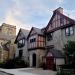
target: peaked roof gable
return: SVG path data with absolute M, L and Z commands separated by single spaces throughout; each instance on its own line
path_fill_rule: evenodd
M 27 38 L 27 37 L 29 33 L 29 31 L 21 28 L 19 31 L 17 36 L 15 40 L 15 43 L 22 38 L 28 39 Z
M 29 39 L 29 36 L 34 34 L 43 35 L 43 31 L 42 33 L 41 29 L 34 27 L 32 27 L 29 33 L 28 37 Z
M 54 19 L 55 19 L 56 15 L 60 16 L 59 17 L 59 19 L 61 18 L 64 19 L 65 19 L 69 22 L 67 23 L 71 23 L 75 22 L 74 20 L 63 14 L 58 11 L 54 11 L 54 12 L 46 28 L 46 32 L 48 30 L 49 26 L 51 26 Z
M 50 55 L 48 54 L 53 54 L 51 55 L 55 58 L 64 58 L 64 54 L 59 50 L 55 49 L 50 49 L 52 50 L 48 50 L 45 56 L 46 56 L 46 57 Z

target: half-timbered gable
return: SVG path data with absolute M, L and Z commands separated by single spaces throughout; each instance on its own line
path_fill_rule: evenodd
M 53 12 L 53 14 L 47 26 L 46 31 L 49 32 L 62 28 L 68 26 L 70 26 L 70 24 L 74 23 L 74 20 L 66 16 L 62 13 L 56 10 Z
M 24 35 L 22 31 L 21 32 L 21 28 L 20 30 L 15 41 L 15 43 L 24 37 Z
M 28 49 L 39 48 L 41 48 L 45 46 L 45 38 L 41 30 L 42 29 L 40 29 L 33 27 L 32 28 L 28 36 Z

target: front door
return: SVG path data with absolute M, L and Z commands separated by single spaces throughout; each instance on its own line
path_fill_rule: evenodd
M 36 67 L 36 54 L 33 54 L 33 65 L 31 66 Z
M 46 65 L 47 69 L 53 69 L 54 67 L 54 58 L 52 57 L 46 57 Z

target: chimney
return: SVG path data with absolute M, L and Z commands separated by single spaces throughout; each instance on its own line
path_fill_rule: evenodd
M 55 13 L 56 11 L 59 12 L 63 14 L 63 8 L 60 7 L 55 10 L 54 11 Z

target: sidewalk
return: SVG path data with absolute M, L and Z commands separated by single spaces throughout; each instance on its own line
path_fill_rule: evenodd
M 36 68 L 23 68 L 21 69 L 0 69 L 0 75 L 11 75 L 9 74 L 18 75 L 56 75 L 56 72 L 49 70 L 44 70 Z M 1 74 L 1 72 L 3 73 L 3 72 L 7 74 Z

